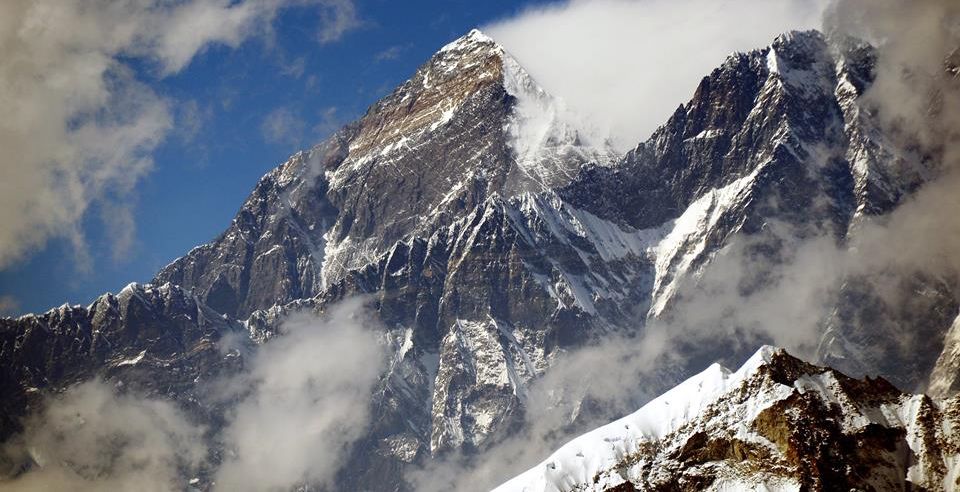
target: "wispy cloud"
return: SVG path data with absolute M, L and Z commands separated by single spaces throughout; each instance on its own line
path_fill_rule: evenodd
M 303 76 L 306 66 L 306 62 L 305 58 L 301 56 L 296 58 L 290 62 L 282 65 L 281 72 L 285 75 L 298 79 Z
M 0 316 L 12 315 L 18 312 L 20 308 L 20 304 L 18 300 L 14 297 L 9 295 L 0 295 Z
M 300 109 L 287 106 L 282 106 L 273 110 L 264 117 L 259 128 L 266 142 L 297 147 L 311 144 L 329 135 L 344 124 L 343 119 L 338 115 L 336 107 L 329 107 L 322 110 L 315 117 L 308 120 Z
M 320 139 L 325 138 L 340 128 L 346 123 L 344 118 L 338 112 L 338 108 L 334 107 L 329 107 L 322 110 L 320 113 L 318 122 L 310 129 L 315 139 Z
M 213 119 L 214 115 L 212 106 L 208 105 L 201 105 L 196 99 L 191 99 L 178 105 L 176 113 L 176 136 L 185 143 L 194 143 L 196 138 L 207 124 Z
M 343 35 L 352 30 L 362 27 L 364 23 L 358 15 L 355 4 L 352 0 L 321 0 L 321 13 L 322 23 L 318 33 L 318 39 L 321 44 L 325 44 L 337 41 L 343 37 Z
M 300 145 L 304 138 L 304 134 L 306 127 L 306 123 L 298 111 L 287 107 L 281 107 L 273 110 L 265 116 L 261 124 L 260 128 L 265 140 L 270 143 L 283 144 L 294 146 Z
M 387 48 L 377 53 L 374 57 L 374 61 L 378 62 L 382 62 L 396 59 L 407 49 L 407 45 L 395 45 Z

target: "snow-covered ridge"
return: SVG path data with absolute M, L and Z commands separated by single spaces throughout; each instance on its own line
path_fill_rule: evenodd
M 576 438 L 565 445 L 540 464 L 495 489 L 499 492 L 517 491 L 528 492 L 541 492 L 571 490 L 583 484 L 591 483 L 596 475 L 615 466 L 627 456 L 638 452 L 643 445 L 660 439 L 700 416 L 705 408 L 715 402 L 726 393 L 738 387 L 761 367 L 770 361 L 778 349 L 764 345 L 737 372 L 732 372 L 716 363 L 650 402 L 634 413 Z M 596 486 L 614 486 L 621 482 L 614 479 Z
M 686 482 L 702 490 L 799 490 L 813 486 L 854 484 L 885 491 L 913 486 L 954 491 L 960 468 L 960 455 L 955 429 L 960 423 L 960 399 L 937 403 L 922 395 L 905 395 L 881 379 L 857 381 L 825 368 L 809 365 L 788 355 L 783 349 L 764 346 L 734 373 L 716 364 L 645 405 L 636 412 L 568 442 L 540 464 L 498 487 L 497 491 L 545 492 L 603 490 L 629 483 L 639 489 Z M 839 449 L 841 442 L 857 442 L 851 455 L 822 456 L 817 449 Z M 913 457 L 903 464 L 895 454 L 884 451 L 900 445 Z M 854 466 L 867 467 L 851 472 Z M 808 470 L 811 462 L 817 471 Z
M 467 34 L 453 41 L 442 47 L 439 51 L 439 53 L 444 53 L 457 50 L 470 49 L 474 46 L 481 45 L 492 45 L 499 46 L 493 39 L 478 29 L 475 28 L 470 30 Z
M 681 281 L 686 278 L 693 264 L 707 248 L 707 239 L 723 216 L 742 204 L 749 196 L 750 190 L 765 164 L 760 164 L 748 175 L 738 179 L 721 188 L 708 191 L 690 205 L 679 218 L 664 226 L 669 228 L 669 232 L 657 245 L 654 252 L 656 269 L 656 275 L 653 288 L 654 301 L 650 311 L 650 316 L 657 316 L 661 314 L 675 294 Z

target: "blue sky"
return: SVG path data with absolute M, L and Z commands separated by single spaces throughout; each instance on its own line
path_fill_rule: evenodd
M 111 232 L 102 225 L 103 208 L 95 205 L 84 214 L 82 230 L 91 253 L 88 268 L 78 267 L 73 243 L 56 236 L 0 273 L 0 293 L 7 301 L 8 314 L 41 311 L 63 303 L 86 304 L 103 292 L 115 291 L 132 281 L 147 282 L 158 269 L 195 246 L 211 240 L 225 228 L 258 178 L 300 148 L 308 147 L 336 128 L 360 116 L 368 106 L 403 81 L 440 46 L 477 26 L 517 12 L 521 5 L 515 2 L 491 1 L 398 2 L 374 0 L 355 3 L 358 24 L 333 42 L 320 43 L 316 36 L 322 20 L 316 9 L 309 6 L 281 9 L 272 24 L 274 34 L 249 38 L 237 48 L 211 44 L 178 73 L 163 77 L 148 60 L 129 59 L 138 79 L 172 102 L 174 126 L 153 153 L 154 167 L 136 186 L 133 205 L 136 234 L 128 252 L 114 259 Z

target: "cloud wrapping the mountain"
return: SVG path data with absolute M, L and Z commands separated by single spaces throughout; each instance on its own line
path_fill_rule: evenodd
M 283 321 L 277 333 L 251 353 L 243 373 L 210 381 L 204 385 L 205 403 L 226 406 L 226 425 L 219 437 L 224 449 L 219 467 L 210 460 L 204 427 L 197 425 L 176 403 L 157 397 L 147 397 L 98 379 L 69 388 L 62 394 L 48 398 L 43 409 L 25 420 L 25 432 L 0 445 L 0 489 L 18 491 L 51 490 L 183 490 L 191 477 L 213 479 L 213 490 L 234 491 L 287 490 L 305 483 L 331 485 L 336 472 L 349 456 L 351 445 L 369 430 L 372 395 L 386 365 L 383 329 L 362 299 L 349 299 L 332 306 L 321 317 L 309 312 L 293 313 Z M 218 341 L 223 352 L 248 350 L 234 334 Z
M 6 267 L 44 245 L 52 236 L 71 239 L 81 264 L 89 260 L 80 223 L 92 205 L 101 205 L 105 223 L 110 229 L 115 255 L 122 256 L 132 243 L 134 235 L 132 212 L 137 184 L 153 166 L 152 153 L 174 127 L 175 102 L 161 96 L 134 72 L 128 60 L 139 59 L 155 66 L 155 77 L 163 77 L 182 71 L 199 52 L 214 44 L 234 47 L 253 36 L 269 32 L 271 22 L 280 9 L 293 6 L 310 7 L 323 16 L 317 41 L 332 42 L 359 24 L 354 6 L 347 0 L 192 0 L 173 2 L 151 0 L 13 0 L 0 2 L 0 100 L 5 112 L 0 128 L 0 148 L 4 149 L 0 164 L 4 178 L 0 186 L 0 268 Z
M 223 433 L 227 456 L 216 474 L 217 490 L 284 490 L 302 483 L 331 485 L 335 473 L 348 456 L 350 445 L 365 434 L 370 424 L 369 407 L 374 388 L 384 369 L 385 357 L 384 346 L 378 342 L 375 320 L 359 299 L 338 303 L 322 318 L 303 313 L 291 315 L 283 324 L 282 335 L 273 338 L 259 348 L 253 356 L 249 373 L 228 383 L 232 393 L 241 395 L 240 403 L 230 411 L 229 424 Z
M 71 388 L 63 394 L 50 399 L 43 410 L 26 421 L 24 434 L 0 447 L 0 464 L 19 463 L 30 460 L 38 464 L 11 481 L 0 481 L 3 490 L 14 491 L 70 490 L 76 491 L 119 490 L 178 490 L 183 488 L 182 470 L 195 469 L 206 456 L 203 429 L 191 423 L 184 413 L 169 401 L 118 393 L 116 388 L 101 380 L 92 380 Z
M 687 101 L 700 80 L 734 51 L 747 51 L 766 45 L 777 35 L 790 29 L 817 28 L 827 0 L 683 0 L 570 0 L 527 9 L 516 16 L 482 27 L 485 31 L 503 45 L 547 91 L 565 100 L 571 108 L 586 116 L 595 125 L 610 128 L 615 144 L 628 149 L 643 140 L 670 116 L 679 105 Z

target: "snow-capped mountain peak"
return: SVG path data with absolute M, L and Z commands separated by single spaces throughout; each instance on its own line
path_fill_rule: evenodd
M 477 29 L 473 29 L 466 35 L 444 46 L 434 58 L 431 65 L 439 67 L 446 73 L 454 73 L 494 59 L 493 64 L 499 71 L 490 76 L 499 77 L 504 89 L 515 100 L 506 126 L 517 168 L 521 174 L 516 181 L 533 181 L 536 191 L 544 190 L 573 179 L 579 165 L 589 162 L 604 165 L 612 163 L 618 156 L 609 138 L 583 116 L 572 111 L 563 100 L 549 93 L 535 80 L 515 57 L 493 39 Z
M 485 48 L 497 50 L 502 50 L 502 48 L 495 40 L 484 33 L 480 29 L 474 28 L 466 34 L 442 47 L 438 53 L 459 52 Z

